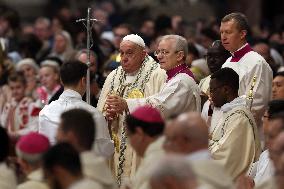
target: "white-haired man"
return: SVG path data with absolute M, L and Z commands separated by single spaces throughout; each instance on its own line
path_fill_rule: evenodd
M 143 40 L 139 35 L 131 34 L 124 37 L 120 45 L 121 66 L 109 74 L 106 80 L 101 93 L 98 104 L 98 109 L 103 112 L 105 116 L 109 117 L 106 110 L 113 108 L 109 105 L 105 104 L 106 100 L 111 94 L 115 94 L 120 97 L 125 98 L 143 98 L 159 92 L 163 83 L 166 81 L 166 75 L 165 71 L 161 69 L 159 64 L 152 58 L 148 55 L 145 49 L 145 44 Z M 114 140 L 116 149 L 113 158 L 111 165 L 114 174 L 117 178 L 119 185 L 123 179 L 134 175 L 138 164 L 138 160 L 134 151 L 126 141 L 125 125 L 124 124 L 125 114 L 119 115 L 117 114 L 111 121 L 109 118 L 109 128 L 112 135 L 112 139 Z

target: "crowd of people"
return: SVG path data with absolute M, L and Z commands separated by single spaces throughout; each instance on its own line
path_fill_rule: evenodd
M 245 14 L 239 13 L 231 13 L 224 16 L 219 23 L 205 23 L 193 33 L 191 28 L 183 27 L 182 17 L 178 16 L 147 19 L 141 23 L 141 28 L 133 28 L 117 18 L 110 2 L 104 2 L 91 13 L 101 21 L 93 25 L 92 47 L 89 54 L 85 46 L 86 37 L 84 30 L 79 31 L 71 21 L 75 18 L 66 8 L 61 10 L 51 19 L 44 17 L 37 18 L 33 24 L 27 24 L 20 27 L 18 13 L 8 7 L 1 7 L 0 24 L 0 189 L 26 188 L 53 189 L 116 189 L 155 189 L 160 188 L 179 189 L 218 189 L 227 188 L 245 189 L 260 188 L 282 189 L 284 185 L 284 80 L 283 44 L 282 33 L 270 33 L 266 35 L 266 31 L 251 31 Z M 90 73 L 90 104 L 86 103 L 87 77 L 88 69 Z

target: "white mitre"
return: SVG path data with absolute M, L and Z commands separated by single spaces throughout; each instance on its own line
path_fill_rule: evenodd
M 145 44 L 144 41 L 139 35 L 135 34 L 128 34 L 130 35 L 126 35 L 122 40 L 123 41 L 130 41 L 144 48 L 145 48 Z

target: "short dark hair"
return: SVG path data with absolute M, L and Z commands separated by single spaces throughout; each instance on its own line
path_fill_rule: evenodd
M 129 31 L 128 34 L 130 34 L 134 32 L 132 26 L 131 25 L 126 23 L 121 23 L 123 24 L 120 24 L 116 26 L 115 26 L 113 30 L 115 30 L 119 28 L 123 28 L 128 30 Z
M 9 7 L 5 7 L 3 11 L 3 9 L 1 10 L 1 14 L 0 18 L 1 17 L 5 20 L 7 20 L 10 26 L 13 30 L 18 29 L 20 26 L 20 17 L 18 11 L 15 10 Z
M 267 113 L 268 111 L 268 116 L 269 118 L 273 116 L 273 115 L 278 113 L 284 110 L 284 100 L 273 100 L 268 103 L 268 108 Z
M 27 83 L 26 79 L 23 72 L 22 71 L 18 71 L 13 73 L 8 77 L 8 83 L 11 82 L 19 82 L 23 84 L 24 85 L 28 84 Z
M 282 72 L 277 72 L 274 76 L 274 78 L 278 76 L 284 77 L 284 71 L 280 71 Z
M 247 18 L 243 13 L 237 12 L 233 12 L 235 13 L 231 13 L 227 15 L 222 18 L 221 22 L 227 22 L 233 20 L 237 23 L 237 26 L 240 31 L 243 30 L 247 30 L 245 31 L 249 32 L 249 27 Z
M 215 72 L 211 75 L 211 79 L 215 79 L 222 83 L 224 85 L 226 85 L 230 87 L 234 92 L 238 92 L 239 88 L 239 76 L 233 69 L 229 68 L 223 68 Z
M 281 126 L 283 130 L 284 128 L 284 109 L 283 111 L 276 113 L 270 116 L 269 120 L 274 120 L 278 119 L 281 120 Z
M 215 50 L 217 50 L 220 54 L 221 55 L 224 57 L 225 61 L 222 63 L 225 63 L 226 59 L 228 59 L 231 55 L 229 51 L 225 49 L 221 41 L 222 40 L 215 40 L 208 49 L 207 52 L 207 53 L 206 57 L 210 57 L 210 53 Z
M 63 85 L 76 85 L 80 80 L 81 79 L 86 76 L 88 67 L 86 64 L 76 60 L 77 61 L 72 61 L 64 63 L 61 67 L 60 70 L 60 75 Z
M 213 41 L 213 42 L 209 48 L 210 49 L 214 48 L 219 50 L 221 52 L 225 54 L 225 56 L 226 54 L 229 59 L 230 55 L 230 52 L 224 48 L 224 47 L 221 40 L 217 40 Z
M 78 141 L 82 147 L 89 150 L 91 149 L 95 139 L 95 122 L 93 118 L 91 113 L 85 110 L 81 109 L 71 109 L 61 114 L 61 121 L 62 121 L 61 125 L 61 129 L 65 132 L 71 131 L 75 134 L 78 139 Z
M 140 120 L 137 119 L 130 115 L 127 115 L 126 118 L 126 123 L 128 131 L 132 133 L 135 133 L 135 129 L 138 127 L 140 127 L 143 131 L 145 133 L 151 137 L 155 137 L 161 135 L 163 133 L 164 129 L 164 123 L 150 123 Z
M 188 53 L 190 54 L 192 54 L 197 58 L 201 57 L 200 56 L 199 52 L 195 45 L 193 44 L 195 43 L 190 43 L 192 42 L 188 43 Z
M 9 137 L 5 129 L 0 125 L 0 139 L 1 137 L 0 147 L 1 151 L 0 149 L 0 162 L 1 162 L 5 161 L 8 156 L 9 152 L 9 148 L 10 142 Z
M 82 174 L 82 169 L 78 152 L 74 149 L 74 147 L 67 143 L 59 143 L 52 147 L 44 154 L 43 159 L 43 168 L 45 172 L 48 172 L 52 174 L 52 169 L 53 171 L 54 166 L 59 166 L 66 170 L 72 175 L 77 176 Z

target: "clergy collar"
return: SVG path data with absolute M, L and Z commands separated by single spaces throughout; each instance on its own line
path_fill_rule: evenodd
M 72 89 L 66 88 L 60 96 L 62 98 L 74 98 L 82 100 L 82 97 L 79 92 L 76 91 Z
M 193 152 L 186 156 L 186 158 L 192 161 L 201 160 L 209 160 L 213 159 L 211 157 L 210 151 L 209 153 L 208 149 L 203 149 Z
M 167 71 L 166 70 L 167 78 L 167 82 L 178 74 L 180 73 L 184 73 L 188 75 L 194 79 L 193 73 L 189 70 L 188 66 L 184 63 L 180 64 L 173 68 Z
M 232 55 L 231 62 L 237 62 L 247 53 L 251 51 L 252 51 L 252 49 L 248 43 L 246 43 L 246 44 L 242 46 L 242 47 L 235 51 L 236 52 L 231 53 Z
M 140 67 L 139 69 L 131 73 L 125 73 L 126 76 L 133 76 L 137 75 L 137 72 L 138 74 Z
M 240 96 L 236 98 L 232 101 L 225 104 L 220 108 L 222 112 L 227 113 L 227 112 L 232 110 L 234 108 L 241 106 L 246 106 L 246 95 L 241 95 L 243 96 Z

